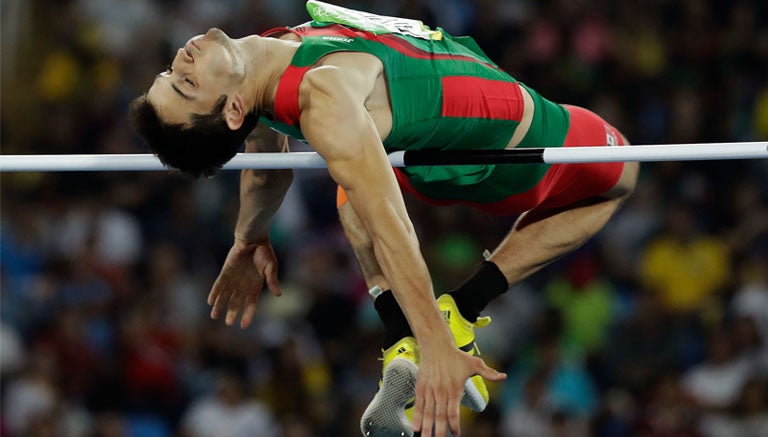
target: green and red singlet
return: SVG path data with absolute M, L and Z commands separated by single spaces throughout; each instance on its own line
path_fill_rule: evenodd
M 289 31 L 301 36 L 301 44 L 278 86 L 273 118 L 262 117 L 262 121 L 274 129 L 299 140 L 304 140 L 299 123 L 298 89 L 303 76 L 320 58 L 334 52 L 349 51 L 369 53 L 381 60 L 388 83 L 393 119 L 392 131 L 383 143 L 387 151 L 432 149 L 439 150 L 505 149 L 516 130 L 523 114 L 522 86 L 528 91 L 534 102 L 534 117 L 528 132 L 517 147 L 557 147 L 563 145 L 569 126 L 569 113 L 561 106 L 545 99 L 533 90 L 518 82 L 490 60 L 470 37 L 453 37 L 438 28 L 439 39 L 429 39 L 394 33 L 379 34 L 340 24 L 313 21 L 299 27 L 277 30 L 264 36 L 271 36 L 278 32 Z M 399 168 L 398 181 L 408 191 L 414 191 L 431 200 L 462 201 L 483 204 L 490 204 L 531 189 L 541 181 L 550 166 L 543 163 L 517 166 L 491 165 L 424 167 Z

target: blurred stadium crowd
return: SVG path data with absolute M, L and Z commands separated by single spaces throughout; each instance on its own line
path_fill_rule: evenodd
M 381 329 L 335 213 L 335 187 L 324 171 L 300 171 L 273 228 L 272 238 L 280 259 L 284 297 L 263 294 L 257 325 L 244 331 L 208 319 L 205 298 L 229 247 L 236 215 L 238 175 L 232 171 L 201 182 L 166 173 L 3 174 L 2 179 L 0 260 L 2 276 L 0 351 L 1 436 L 357 436 L 360 413 L 374 394 L 380 370 Z M 487 309 L 495 322 L 479 332 L 479 345 L 488 362 L 509 373 L 507 382 L 492 385 L 492 402 L 485 413 L 463 417 L 464 436 L 763 436 L 768 427 L 768 164 L 767 160 L 644 164 L 637 193 L 599 235 L 582 248 L 514 288 Z M 637 144 L 766 140 L 768 136 L 768 3 L 760 0 L 650 0 L 635 2 L 600 0 L 349 0 L 334 3 L 379 13 L 419 18 L 456 34 L 471 34 L 503 68 L 550 99 L 593 108 Z M 2 0 L 2 153 L 146 153 L 146 149 L 126 124 L 126 108 L 188 38 L 216 25 L 235 37 L 308 20 L 299 0 Z M 514 219 L 486 217 L 464 208 L 430 208 L 407 199 L 438 292 L 457 286 L 502 237 Z

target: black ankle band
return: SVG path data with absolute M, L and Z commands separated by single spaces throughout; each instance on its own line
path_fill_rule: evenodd
M 505 277 L 496 264 L 490 261 L 485 261 L 475 273 L 468 280 L 455 290 L 449 292 L 456 302 L 458 308 L 463 317 L 469 321 L 474 322 L 485 307 L 491 301 L 508 290 L 509 285 Z
M 381 320 L 384 330 L 385 337 L 384 344 L 384 349 L 388 348 L 404 337 L 413 336 L 412 331 L 406 319 L 391 290 L 386 290 L 374 299 L 374 306 Z

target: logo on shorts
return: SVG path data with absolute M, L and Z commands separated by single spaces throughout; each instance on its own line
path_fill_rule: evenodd
M 616 135 L 611 127 L 607 125 L 605 125 L 606 133 L 606 144 L 609 146 L 618 146 L 618 139 Z

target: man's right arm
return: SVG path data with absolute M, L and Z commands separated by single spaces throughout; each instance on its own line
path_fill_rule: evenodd
M 241 328 L 249 326 L 254 316 L 257 302 L 265 281 L 271 292 L 277 296 L 281 295 L 277 274 L 277 260 L 268 238 L 270 224 L 281 204 L 293 177 L 292 170 L 243 170 L 241 174 L 240 197 L 240 208 L 234 235 L 234 242 L 207 299 L 208 304 L 212 306 L 211 317 L 217 319 L 226 308 L 226 324 L 231 326 L 242 309 Z M 246 152 L 288 152 L 287 138 L 283 135 L 256 130 L 246 141 Z
M 270 222 L 282 203 L 286 192 L 293 180 L 293 171 L 289 169 L 277 170 L 258 170 L 249 169 L 241 171 L 240 194 L 240 208 L 235 229 L 235 239 L 248 243 L 253 243 L 267 240 Z M 246 142 L 246 152 L 289 152 L 287 137 L 262 127 L 249 136 Z

